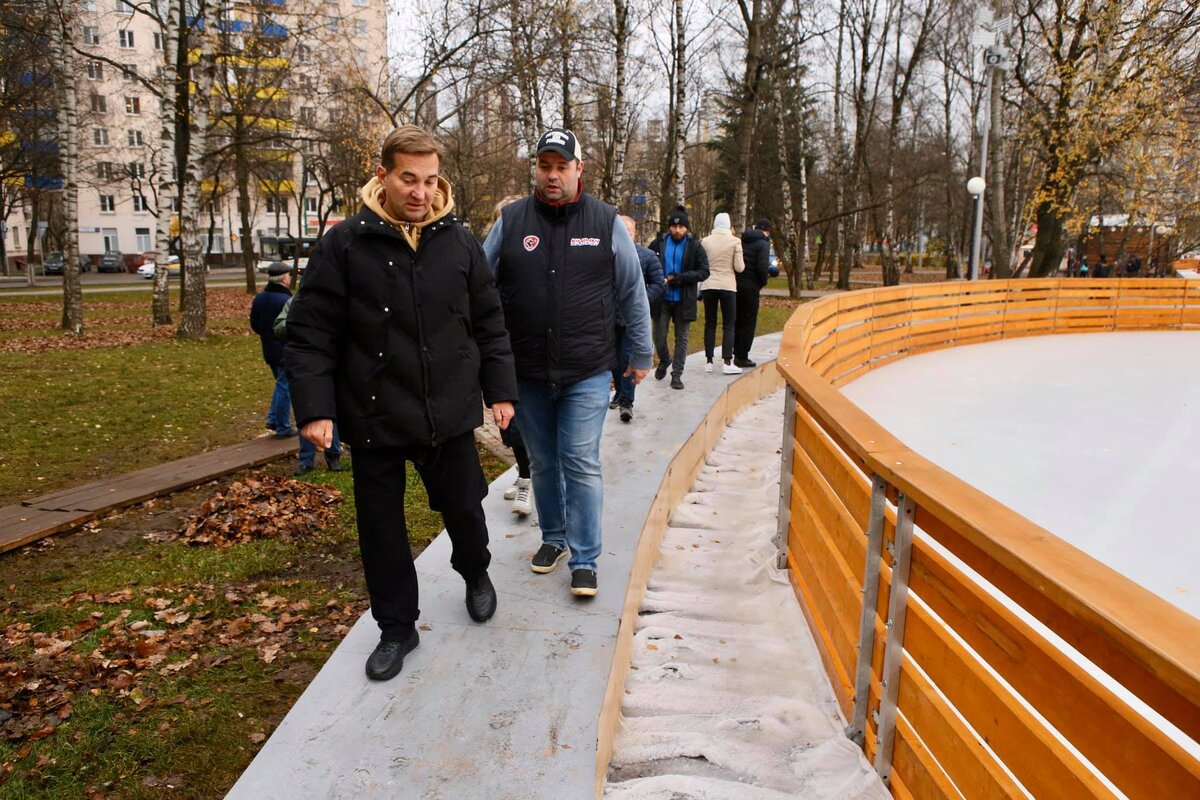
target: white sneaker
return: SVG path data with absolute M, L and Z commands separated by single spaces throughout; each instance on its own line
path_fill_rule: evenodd
M 714 369 L 713 362 L 709 361 L 710 362 L 706 362 L 704 369 L 706 373 L 712 373 Z
M 743 372 L 742 368 L 736 366 L 731 363 L 727 363 L 722 365 L 722 373 L 727 375 L 740 374 Z
M 515 499 L 517 495 L 521 478 L 518 478 L 514 483 L 514 484 L 504 491 L 503 498 L 510 501 Z
M 515 514 L 522 516 L 527 516 L 533 512 L 531 479 L 518 479 L 517 484 L 517 489 L 511 511 Z

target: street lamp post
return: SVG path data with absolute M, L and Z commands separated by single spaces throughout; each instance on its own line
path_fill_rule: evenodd
M 970 254 L 969 259 L 968 279 L 973 281 L 979 279 L 979 270 L 981 250 L 984 192 L 987 184 L 982 176 L 974 176 L 967 182 L 967 192 L 973 196 L 975 202 Z M 985 130 L 985 151 L 986 149 L 986 128 Z

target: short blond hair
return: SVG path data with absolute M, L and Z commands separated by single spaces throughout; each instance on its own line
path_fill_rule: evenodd
M 518 200 L 522 199 L 522 196 L 518 195 L 508 195 L 500 200 L 494 205 L 493 212 L 493 222 L 499 219 L 502 211 L 505 207 Z
M 394 160 L 396 154 L 408 154 L 419 155 L 431 153 L 438 155 L 439 163 L 444 154 L 441 144 L 433 137 L 432 133 L 416 125 L 403 125 L 394 130 L 384 139 L 381 149 L 380 163 L 386 171 L 392 169 L 395 165 Z

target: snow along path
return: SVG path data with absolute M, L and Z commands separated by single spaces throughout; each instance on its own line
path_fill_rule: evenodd
M 748 800 L 885 798 L 890 797 L 858 747 L 843 736 L 845 725 L 815 645 L 785 572 L 774 567 L 783 395 L 779 391 L 747 409 L 730 423 L 683 502 L 674 510 L 641 607 L 605 796 L 614 800 Z

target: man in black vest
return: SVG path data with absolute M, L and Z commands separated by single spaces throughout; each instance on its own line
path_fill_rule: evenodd
M 632 239 L 612 207 L 582 192 L 583 165 L 579 143 L 571 131 L 555 127 L 543 134 L 536 147 L 535 194 L 506 206 L 484 242 L 484 252 L 496 273 L 515 360 L 518 385 L 520 431 L 530 455 L 534 493 L 543 543 L 530 564 L 535 573 L 550 573 L 570 551 L 571 594 L 587 598 L 597 594 L 597 559 L 601 551 L 602 474 L 598 449 L 608 406 L 611 371 L 616 364 L 615 309 L 619 304 L 631 355 L 627 372 L 637 383 L 648 373 L 651 362 L 649 313 L 639 260 Z
M 418 585 L 405 522 L 406 462 L 412 462 L 426 488 L 431 510 L 440 512 L 452 543 L 451 565 L 465 579 L 467 612 L 474 621 L 486 622 L 496 611 L 497 597 L 487 572 L 490 561 L 486 520 L 481 503 L 488 490 L 474 441 L 474 429 L 482 424 L 481 400 L 491 407 L 496 424 L 503 429 L 513 417 L 516 392 L 512 355 L 494 279 L 476 240 L 453 215 L 452 187 L 440 174 L 441 145 L 425 130 L 406 124 L 384 139 L 376 174 L 362 189 L 363 210 L 328 230 L 312 253 L 301 288 L 289 310 L 284 358 L 301 433 L 318 447 L 330 447 L 335 421 L 353 448 L 352 464 L 360 550 L 373 614 L 382 638 L 365 665 L 369 679 L 388 680 L 400 672 L 406 654 L 418 645 Z

